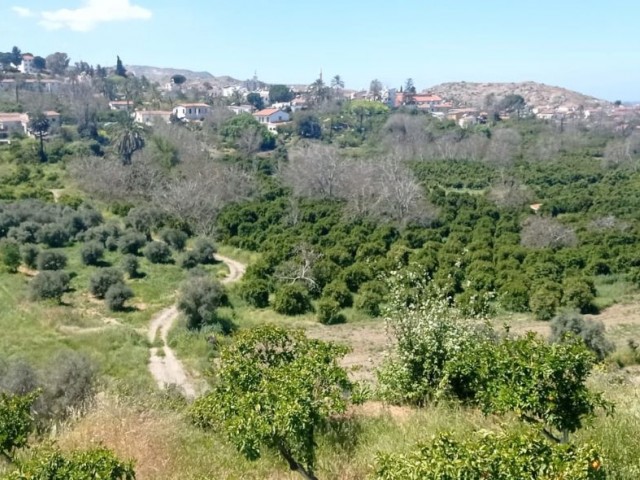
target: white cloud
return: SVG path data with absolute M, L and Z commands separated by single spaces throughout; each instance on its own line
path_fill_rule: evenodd
M 29 9 L 24 7 L 14 6 L 10 8 L 19 16 L 22 17 L 29 17 L 33 16 L 33 12 Z
M 61 9 L 53 11 L 44 11 L 39 14 L 41 18 L 39 24 L 49 30 L 56 30 L 68 28 L 75 31 L 86 32 L 95 28 L 98 24 L 110 22 L 134 20 L 149 20 L 153 13 L 149 10 L 137 5 L 132 5 L 129 0 L 85 0 L 81 7 L 74 9 Z

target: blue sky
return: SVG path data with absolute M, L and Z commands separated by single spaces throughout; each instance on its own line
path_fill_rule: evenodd
M 241 79 L 251 78 L 255 69 L 265 82 L 311 83 L 322 69 L 326 79 L 340 73 L 348 88 L 366 88 L 374 77 L 391 86 L 398 86 L 411 76 L 419 90 L 444 81 L 536 81 L 562 86 L 606 99 L 640 100 L 640 0 L 492 0 L 478 1 L 414 0 L 384 1 L 326 0 L 319 2 L 284 0 L 189 0 L 181 2 L 174 0 L 0 0 L 0 49 L 8 50 L 15 44 L 25 51 L 45 56 L 55 51 L 66 51 L 72 59 L 112 66 L 118 53 L 125 63 L 204 70 L 216 75 L 229 75 Z

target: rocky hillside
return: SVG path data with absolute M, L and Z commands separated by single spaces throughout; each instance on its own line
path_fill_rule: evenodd
M 133 73 L 138 77 L 145 76 L 151 81 L 163 84 L 169 81 L 172 76 L 177 74 L 184 75 L 187 79 L 187 83 L 199 83 L 208 82 L 214 86 L 223 87 L 229 85 L 241 84 L 241 81 L 228 76 L 221 76 L 217 77 L 208 72 L 196 72 L 184 69 L 166 68 L 147 66 L 125 65 L 126 70 Z
M 537 107 L 582 106 L 589 108 L 608 105 L 609 102 L 563 88 L 534 82 L 506 83 L 486 83 L 452 82 L 440 84 L 427 90 L 436 94 L 447 100 L 450 100 L 457 104 L 473 107 L 484 108 L 486 97 L 491 94 L 498 100 L 510 94 L 517 94 L 522 96 L 530 107 Z

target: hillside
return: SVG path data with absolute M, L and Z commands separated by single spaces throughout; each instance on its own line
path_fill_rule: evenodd
M 144 76 L 153 82 L 165 83 L 169 80 L 171 76 L 179 74 L 184 75 L 189 83 L 193 82 L 197 83 L 208 82 L 212 85 L 221 87 L 233 84 L 239 84 L 243 81 L 227 76 L 215 76 L 208 72 L 196 72 L 186 69 L 166 68 L 147 66 L 127 65 L 126 69 L 139 77 Z
M 504 83 L 449 82 L 430 87 L 428 91 L 459 104 L 482 108 L 485 104 L 486 95 L 494 94 L 498 99 L 510 94 L 517 94 L 522 96 L 531 107 L 537 107 L 582 106 L 586 108 L 608 105 L 609 102 L 560 87 L 534 82 Z

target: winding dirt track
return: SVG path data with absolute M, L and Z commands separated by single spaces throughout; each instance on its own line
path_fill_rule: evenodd
M 174 305 L 159 312 L 151 321 L 148 332 L 149 342 L 153 344 L 158 336 L 162 343 L 162 347 L 151 347 L 150 352 L 149 370 L 159 387 L 163 389 L 170 385 L 175 385 L 182 390 L 186 398 L 195 398 L 197 390 L 184 367 L 167 342 L 168 334 L 179 315 L 178 308 Z M 229 269 L 229 274 L 221 281 L 225 284 L 229 284 L 240 280 L 245 273 L 246 265 L 224 256 L 216 254 L 215 259 L 226 264 Z

